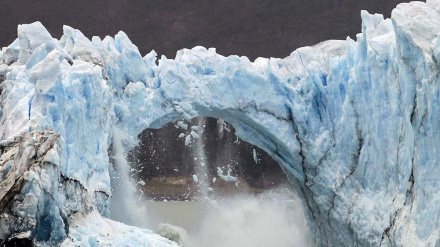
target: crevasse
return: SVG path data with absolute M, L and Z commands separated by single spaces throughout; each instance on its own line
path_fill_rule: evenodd
M 219 55 L 211 48 L 198 47 L 178 51 L 175 59 L 157 58 L 154 51 L 142 57 L 123 31 L 112 37 L 88 39 L 79 31 L 64 25 L 64 34 L 60 40 L 53 39 L 40 22 L 18 26 L 18 40 L 1 50 L 0 147 L 0 239 L 27 238 L 37 243 L 57 245 L 81 244 L 93 246 L 99 244 L 119 245 L 172 246 L 176 244 L 148 231 L 109 220 L 111 193 L 109 150 L 115 131 L 121 132 L 123 149 L 128 150 L 136 146 L 138 134 L 146 128 L 158 128 L 171 121 L 202 116 L 222 118 L 232 124 L 241 138 L 263 149 L 279 162 L 303 201 L 316 244 L 322 246 L 439 246 L 440 180 L 439 154 L 440 150 L 440 0 L 400 4 L 393 10 L 391 20 L 362 11 L 362 32 L 353 40 L 323 42 L 314 46 L 297 49 L 284 59 L 259 58 L 252 62 L 245 57 Z

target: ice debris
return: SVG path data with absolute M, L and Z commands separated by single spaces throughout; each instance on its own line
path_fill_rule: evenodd
M 223 180 L 227 182 L 238 182 L 238 181 L 237 177 L 231 175 L 232 170 L 228 165 L 228 168 L 227 175 L 222 174 L 224 173 L 221 167 L 217 167 L 217 175 Z

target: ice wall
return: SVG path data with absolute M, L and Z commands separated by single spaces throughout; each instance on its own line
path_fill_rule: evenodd
M 109 202 L 112 195 L 109 172 L 112 168 L 107 151 L 111 143 L 114 127 L 124 133 L 121 144 L 126 151 L 136 146 L 137 136 L 145 128 L 158 128 L 171 121 L 202 116 L 221 118 L 233 124 L 241 138 L 265 150 L 279 162 L 305 203 L 317 246 L 434 246 L 439 244 L 439 192 L 440 115 L 440 0 L 399 4 L 388 19 L 362 11 L 362 31 L 355 40 L 327 41 L 311 47 L 300 48 L 284 59 L 259 58 L 253 62 L 244 57 L 218 55 L 214 50 L 201 47 L 179 50 L 175 59 L 157 58 L 153 51 L 142 58 L 137 49 L 122 31 L 112 38 L 88 40 L 80 31 L 65 26 L 63 38 L 55 40 L 39 22 L 18 26 L 18 40 L 1 51 L 0 75 L 3 80 L 1 87 L 0 139 L 3 146 L 7 147 L 29 133 L 40 133 L 50 130 L 57 135 L 58 175 L 50 176 L 51 183 L 70 181 L 51 188 L 60 196 L 47 199 L 37 208 L 38 213 L 56 205 L 60 209 L 48 218 L 48 223 L 63 222 L 64 226 L 53 234 L 41 235 L 40 228 L 31 225 L 26 231 L 12 224 L 7 224 L 4 217 L 17 217 L 17 211 L 4 209 L 0 218 L 1 238 L 45 236 L 35 241 L 59 243 L 68 235 L 67 241 L 100 241 L 115 242 L 131 235 L 99 234 L 94 222 L 120 227 L 121 231 L 134 232 L 133 228 L 108 221 L 99 215 L 109 217 Z M 5 163 L 8 157 L 2 150 L 0 183 L 7 179 L 16 163 Z M 146 240 L 152 246 L 165 246 L 171 243 L 145 231 Z M 16 193 L 27 194 L 24 186 Z

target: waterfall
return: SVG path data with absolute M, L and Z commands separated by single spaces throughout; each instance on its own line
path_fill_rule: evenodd
M 140 201 L 143 199 L 136 195 L 136 187 L 131 178 L 130 173 L 129 175 L 130 169 L 129 164 L 126 159 L 127 153 L 124 147 L 123 141 L 127 134 L 115 127 L 113 130 L 113 140 L 111 154 L 111 158 L 113 161 L 113 170 L 111 173 L 111 181 L 112 193 L 110 209 L 112 219 L 129 225 L 142 226 L 143 224 L 143 220 L 146 216 L 146 208 L 144 207 L 145 203 Z
M 197 139 L 194 144 L 193 152 L 195 168 L 195 173 L 194 180 L 197 184 L 200 195 L 200 200 L 205 200 L 209 199 L 208 192 L 209 188 L 209 181 L 207 171 L 208 161 L 205 154 L 205 140 L 206 138 L 204 134 L 205 130 L 204 128 L 205 124 L 205 118 L 198 118 L 198 125 L 192 127 L 191 135 Z

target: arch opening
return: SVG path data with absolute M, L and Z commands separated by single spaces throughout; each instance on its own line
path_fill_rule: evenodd
M 234 127 L 238 125 L 240 129 L 259 133 L 250 127 L 253 122 L 231 124 L 223 119 L 210 117 L 198 117 L 189 121 L 183 120 L 169 121 L 174 118 L 165 117 L 167 123 L 153 129 L 147 128 L 138 136 L 140 144 L 128 153 L 128 159 L 131 165 L 131 175 L 139 190 L 145 195 L 148 215 L 144 226 L 161 231 L 166 228 L 166 232 L 173 231 L 182 232 L 174 225 L 181 225 L 190 233 L 186 243 L 190 246 L 216 245 L 211 241 L 220 235 L 236 243 L 241 238 L 251 244 L 255 236 L 272 234 L 279 241 L 279 246 L 291 246 L 293 240 L 303 247 L 310 241 L 301 199 L 292 188 L 288 178 L 278 162 L 263 150 L 239 138 Z M 234 225 L 244 232 L 234 238 L 234 234 L 228 226 L 230 217 L 239 217 L 243 215 L 251 215 L 249 219 Z M 277 146 L 270 139 L 256 136 L 259 141 L 264 140 L 269 144 L 264 147 Z M 169 215 L 178 210 L 178 218 L 182 218 L 182 211 L 187 213 L 183 221 Z M 167 222 L 173 225 L 158 225 Z M 251 238 L 242 238 L 246 233 Z M 205 229 L 216 229 L 214 233 Z M 267 241 L 274 241 L 267 236 Z M 252 228 L 252 233 L 248 231 Z
M 133 167 L 132 176 L 136 178 L 144 188 L 144 192 L 147 197 L 154 200 L 194 200 L 201 199 L 205 196 L 202 188 L 198 188 L 194 179 L 193 175 L 197 176 L 197 180 L 205 179 L 205 183 L 210 187 L 209 194 L 210 198 L 220 197 L 224 194 L 233 193 L 246 193 L 257 194 L 261 193 L 266 189 L 271 189 L 282 185 L 289 186 L 288 179 L 277 162 L 273 160 L 271 156 L 261 149 L 242 140 L 235 133 L 235 128 L 227 122 L 221 119 L 207 117 L 205 118 L 195 118 L 190 121 L 180 120 L 165 125 L 158 129 L 146 129 L 138 137 L 140 141 L 138 146 L 129 152 L 128 158 Z M 222 179 L 228 180 L 228 173 L 231 181 L 226 181 Z M 207 176 L 203 179 L 203 171 Z

